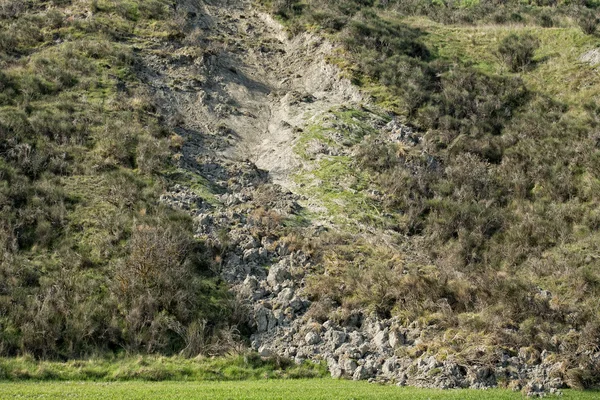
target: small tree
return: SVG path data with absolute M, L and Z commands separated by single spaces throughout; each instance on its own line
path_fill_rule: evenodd
M 169 332 L 180 330 L 198 316 L 201 288 L 191 264 L 192 241 L 184 231 L 164 226 L 139 225 L 135 227 L 130 241 L 129 256 L 117 266 L 112 289 L 115 295 L 119 309 L 125 322 L 124 330 L 127 342 L 126 347 L 132 350 L 144 349 L 149 352 L 163 350 L 172 343 Z
M 513 73 L 523 70 L 531 64 L 533 60 L 534 53 L 538 49 L 540 44 L 537 38 L 529 34 L 520 35 L 512 34 L 503 39 L 498 48 L 498 54 L 507 65 Z

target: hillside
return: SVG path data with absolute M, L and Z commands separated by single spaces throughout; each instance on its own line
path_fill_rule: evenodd
M 376 380 L 416 386 L 482 388 L 501 385 L 530 393 L 598 385 L 600 373 L 599 154 L 600 93 L 596 3 L 484 1 L 362 1 L 126 0 L 0 0 L 0 355 L 66 360 L 105 353 L 219 355 L 249 346 L 264 356 L 326 362 L 332 376 Z

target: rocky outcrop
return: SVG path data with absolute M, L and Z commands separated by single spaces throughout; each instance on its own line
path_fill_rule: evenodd
M 305 274 L 312 267 L 309 258 L 301 252 L 292 252 L 270 266 L 268 272 L 261 276 L 249 275 L 234 288 L 251 306 L 251 323 L 255 332 L 251 337 L 251 346 L 263 356 L 277 355 L 290 358 L 299 364 L 305 361 L 326 362 L 332 377 L 359 380 L 366 380 L 430 388 L 469 388 L 482 389 L 494 387 L 500 384 L 535 395 L 557 391 L 565 385 L 561 377 L 562 364 L 556 362 L 545 352 L 537 360 L 532 360 L 526 348 L 517 355 L 502 353 L 494 363 L 480 364 L 450 357 L 443 359 L 420 350 L 428 337 L 428 331 L 414 323 L 406 327 L 397 319 L 380 319 L 364 316 L 360 311 L 340 324 L 331 320 L 320 323 L 305 315 L 311 304 L 303 295 L 302 284 Z
M 592 66 L 596 67 L 596 66 L 600 65 L 600 48 L 595 48 L 581 55 L 579 59 L 580 61 L 591 65 Z
M 531 366 L 526 357 L 503 354 L 497 362 L 491 365 L 480 365 L 452 359 L 438 359 L 435 355 L 423 354 L 417 357 L 402 356 L 398 354 L 418 354 L 415 350 L 420 343 L 423 331 L 415 327 L 402 327 L 396 319 L 384 320 L 365 318 L 356 325 L 342 326 L 330 321 L 320 324 L 301 317 L 296 319 L 278 321 L 270 325 L 270 329 L 258 329 L 252 337 L 252 347 L 263 352 L 267 348 L 269 353 L 292 358 L 298 363 L 308 360 L 326 363 L 332 377 L 383 382 L 427 388 L 465 388 L 484 389 L 504 384 L 515 390 L 523 390 L 531 395 L 554 393 L 565 386 L 560 373 L 562 365 L 547 358 Z M 254 315 L 258 325 L 263 315 L 259 313 Z

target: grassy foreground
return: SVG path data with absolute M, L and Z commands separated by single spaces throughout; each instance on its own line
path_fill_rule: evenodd
M 90 399 L 261 399 L 440 399 L 522 399 L 522 394 L 503 390 L 489 390 L 485 391 L 469 390 L 448 391 L 387 386 L 352 381 L 320 379 L 310 380 L 274 380 L 227 382 L 161 382 L 157 383 L 141 382 L 102 383 L 82 382 L 50 382 L 0 383 L 0 399 L 27 398 L 59 399 L 66 398 Z M 599 392 L 582 392 L 566 391 L 562 399 L 593 399 L 599 396 Z

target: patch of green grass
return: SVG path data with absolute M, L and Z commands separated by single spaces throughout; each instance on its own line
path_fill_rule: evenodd
M 492 400 L 522 399 L 522 394 L 503 390 L 448 390 L 448 391 L 389 386 L 350 381 L 323 379 L 319 380 L 276 380 L 229 382 L 189 382 L 183 383 L 171 382 L 149 383 L 136 382 L 118 383 L 92 383 L 74 382 L 64 383 L 52 382 L 46 383 L 0 384 L 0 399 L 29 398 L 61 399 L 66 398 L 97 399 L 257 399 L 308 399 L 315 400 L 338 399 L 402 399 L 421 400 L 454 399 L 469 400 L 473 399 Z M 597 398 L 599 392 L 584 392 L 566 391 L 561 398 L 567 400 L 584 400 Z
M 410 26 L 428 32 L 421 38 L 427 46 L 435 50 L 438 57 L 448 60 L 456 60 L 463 64 L 472 64 L 481 71 L 490 74 L 500 74 L 508 72 L 497 55 L 497 48 L 502 39 L 513 33 L 531 35 L 540 39 L 540 46 L 535 55 L 535 65 L 521 74 L 528 88 L 538 93 L 542 93 L 562 102 L 580 105 L 600 95 L 600 76 L 594 72 L 594 68 L 579 61 L 582 54 L 598 46 L 598 40 L 593 36 L 585 34 L 575 27 L 546 28 L 504 25 L 465 26 L 459 25 L 444 25 L 422 17 L 401 18 L 401 21 Z
M 367 195 L 366 190 L 369 186 L 369 178 L 367 172 L 361 173 L 355 170 L 353 160 L 347 156 L 327 156 L 316 162 L 313 171 L 304 171 L 296 175 L 296 181 L 301 187 L 302 192 L 316 199 L 327 209 L 328 213 L 336 222 L 343 223 L 350 221 L 363 221 L 367 220 L 372 222 L 381 216 L 376 204 Z
M 65 362 L 47 361 L 38 361 L 30 357 L 0 358 L 0 381 L 39 381 L 43 380 L 64 381 L 128 381 L 132 380 L 147 381 L 232 381 L 239 380 L 315 378 L 327 375 L 327 371 L 324 365 L 308 362 L 298 365 L 286 359 L 275 358 L 263 359 L 255 353 L 214 358 L 193 358 L 154 356 L 95 358 L 84 360 L 73 360 Z
M 361 142 L 365 136 L 378 133 L 373 124 L 381 124 L 389 121 L 389 116 L 384 112 L 380 110 L 360 110 L 342 107 L 343 108 L 333 110 L 321 117 L 302 132 L 295 146 L 295 150 L 300 156 L 306 160 L 313 158 L 308 152 L 311 143 L 316 141 L 338 150 L 344 147 L 349 148 Z
M 283 224 L 288 228 L 293 229 L 299 227 L 306 227 L 310 226 L 312 219 L 314 215 L 306 209 L 302 209 L 298 212 L 290 215 L 284 220 Z
M 386 114 L 379 115 L 377 111 L 342 108 L 333 110 L 305 129 L 296 144 L 295 151 L 311 165 L 296 175 L 294 180 L 301 186 L 300 191 L 311 198 L 316 200 L 327 209 L 327 214 L 333 218 L 334 222 L 344 224 L 350 221 L 362 223 L 366 222 L 380 226 L 389 223 L 383 216 L 376 201 L 368 196 L 368 189 L 372 189 L 372 180 L 368 172 L 357 169 L 353 156 L 344 154 L 349 152 L 367 136 L 378 134 L 374 126 L 390 121 Z M 317 143 L 327 146 L 341 155 L 312 155 L 308 150 Z

